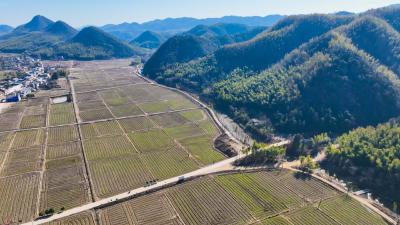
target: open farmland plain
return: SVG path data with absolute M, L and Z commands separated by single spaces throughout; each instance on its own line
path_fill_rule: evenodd
M 44 210 L 53 209 L 56 213 L 85 205 L 89 203 L 146 186 L 199 169 L 225 159 L 225 155 L 213 147 L 215 140 L 222 132 L 205 108 L 182 94 L 149 82 L 135 75 L 127 60 L 74 62 L 68 82 L 63 88 L 71 88 L 71 102 L 53 104 L 52 97 L 70 93 L 65 89 L 54 92 L 46 91 L 34 99 L 16 104 L 0 115 L 0 223 L 20 223 L 35 220 Z M 382 219 L 355 201 L 314 178 L 303 176 L 284 170 L 277 171 L 210 175 L 137 197 L 105 204 L 88 211 L 82 210 L 73 215 L 47 223 L 51 225 L 145 225 L 168 224 L 172 225 L 221 224 L 229 225 L 254 224 L 278 224 L 289 225 L 306 224 L 375 225 L 386 224 Z
M 373 225 L 386 224 L 383 219 L 369 211 L 351 198 L 337 192 L 330 187 L 311 177 L 300 176 L 288 171 L 282 170 L 278 171 L 230 174 L 205 177 L 166 189 L 112 206 L 97 210 L 100 220 L 100 225 L 128 224 L 132 225 L 151 224 L 185 224 L 189 225 L 204 224 L 220 224 L 231 225 L 243 224 L 272 225 L 299 225 L 306 224 L 331 225 L 335 224 L 350 225 Z M 312 190 L 319 190 L 320 194 L 318 199 L 310 198 L 310 192 L 304 189 L 298 190 L 291 185 L 298 184 L 302 187 L 308 187 Z
M 150 83 L 137 76 L 133 76 L 133 68 L 125 64 L 116 63 L 114 67 L 104 62 L 82 62 L 72 69 L 72 82 L 79 126 L 81 132 L 83 147 L 92 184 L 95 199 L 102 199 L 126 191 L 145 186 L 155 181 L 162 180 L 192 171 L 226 158 L 223 154 L 215 149 L 213 144 L 220 132 L 206 111 L 183 95 Z

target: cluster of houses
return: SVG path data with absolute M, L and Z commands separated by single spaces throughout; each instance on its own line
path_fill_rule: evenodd
M 28 56 L 24 56 L 0 57 L 0 69 L 8 71 L 14 71 L 18 76 L 11 78 L 7 78 L 0 81 L 0 102 L 17 102 L 35 92 L 41 87 L 47 85 L 47 84 L 51 78 L 50 72 L 51 68 L 44 68 L 43 63 L 39 59 L 35 59 Z

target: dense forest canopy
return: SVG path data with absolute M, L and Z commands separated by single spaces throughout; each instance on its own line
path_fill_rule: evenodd
M 400 126 L 398 121 L 393 121 L 374 127 L 359 128 L 343 135 L 336 140 L 337 145 L 329 148 L 327 153 L 328 157 L 327 161 L 329 162 L 328 167 L 332 173 L 337 173 L 347 178 L 351 178 L 358 185 L 364 188 L 372 189 L 374 193 L 390 206 L 395 202 L 400 203 L 399 189 L 400 185 Z
M 399 115 L 400 109 L 399 98 L 400 90 L 399 81 L 400 35 L 397 29 L 400 17 L 400 9 L 388 7 L 358 15 L 312 15 L 290 16 L 248 41 L 223 47 L 207 56 L 184 63 L 177 62 L 168 67 L 158 68 L 151 64 L 147 64 L 146 75 L 166 84 L 194 91 L 210 101 L 219 109 L 229 114 L 246 129 L 259 137 L 268 138 L 271 132 L 288 133 L 302 133 L 310 136 L 321 132 L 342 133 L 359 126 L 376 125 Z

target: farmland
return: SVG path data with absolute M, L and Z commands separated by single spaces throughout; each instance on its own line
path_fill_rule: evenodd
M 81 62 L 79 66 L 72 69 L 72 85 L 76 92 L 75 99 L 77 107 L 79 127 L 82 137 L 83 149 L 86 159 L 95 198 L 99 199 L 144 186 L 151 181 L 165 179 L 194 170 L 225 158 L 225 156 L 214 149 L 213 141 L 220 133 L 207 113 L 199 106 L 186 97 L 174 91 L 151 84 L 141 78 L 130 75 L 132 68 L 125 66 L 117 68 L 102 62 Z M 95 63 L 98 68 L 93 70 Z M 205 127 L 202 123 L 209 123 Z
M 100 225 L 124 224 L 235 224 L 285 225 L 320 224 L 349 224 L 353 225 L 370 224 L 386 224 L 382 219 L 369 211 L 357 202 L 331 189 L 313 178 L 304 179 L 291 172 L 283 170 L 278 171 L 230 174 L 202 178 L 131 200 L 100 210 Z M 318 202 L 312 201 L 287 184 L 292 183 L 301 184 L 315 189 L 322 188 L 324 192 L 331 193 L 320 199 L 322 204 L 318 208 Z M 280 188 L 277 194 L 273 191 Z M 265 180 L 276 181 L 272 183 Z
M 52 209 L 57 213 L 174 177 L 191 172 L 225 159 L 225 155 L 214 148 L 214 141 L 222 133 L 207 111 L 200 105 L 178 92 L 152 84 L 133 74 L 132 68 L 127 66 L 129 62 L 116 60 L 111 63 L 105 61 L 85 62 L 76 62 L 71 71 L 72 102 L 52 104 L 50 100 L 51 92 L 44 92 L 38 98 L 16 104 L 0 115 L 0 137 L 0 215 L 0 223 L 32 220 L 48 209 Z M 48 223 L 52 225 L 75 224 L 89 225 L 140 224 L 227 224 L 237 225 L 246 224 L 355 224 L 386 224 L 381 218 L 373 214 L 358 203 L 316 179 L 284 170 L 212 175 L 203 177 L 105 207 L 77 214 Z

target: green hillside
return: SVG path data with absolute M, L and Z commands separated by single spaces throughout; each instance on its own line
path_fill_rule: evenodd
M 146 75 L 168 85 L 176 86 L 196 92 L 213 103 L 219 109 L 229 114 L 246 129 L 261 138 L 268 137 L 271 132 L 288 133 L 302 133 L 310 135 L 322 132 L 342 133 L 359 126 L 377 124 L 399 115 L 399 79 L 400 35 L 392 25 L 398 23 L 393 8 L 371 11 L 360 16 L 312 15 L 292 16 L 284 19 L 268 30 L 246 42 L 226 46 L 202 58 L 179 64 L 160 70 L 150 69 L 152 65 L 146 65 Z
M 144 70 L 145 74 L 156 74 L 177 63 L 184 63 L 204 56 L 213 52 L 219 48 L 225 45 L 248 40 L 254 37 L 265 29 L 261 27 L 251 27 L 239 24 L 217 24 L 210 26 L 200 25 L 189 31 L 171 38 L 163 44 L 149 60 L 146 64 Z

